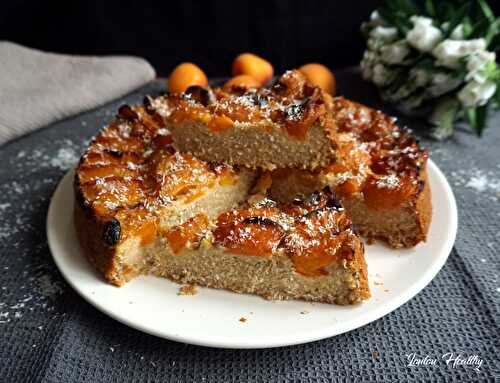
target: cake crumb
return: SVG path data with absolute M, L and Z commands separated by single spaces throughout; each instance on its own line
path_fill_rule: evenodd
M 380 355 L 378 351 L 374 351 L 373 353 L 372 351 L 372 355 L 375 360 L 379 361 L 380 359 Z
M 184 295 L 182 296 L 188 295 L 193 296 L 191 295 L 196 295 L 198 291 L 197 292 L 197 287 L 194 285 L 189 284 L 187 285 L 181 286 L 179 289 L 178 295 Z
M 305 315 L 311 313 L 307 310 L 304 310 L 300 312 L 300 314 Z
M 248 320 L 244 317 L 240 317 L 242 318 L 239 318 L 239 321 L 243 323 L 247 321 Z

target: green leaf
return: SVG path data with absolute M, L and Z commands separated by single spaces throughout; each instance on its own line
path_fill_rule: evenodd
M 436 16 L 436 11 L 433 0 L 426 0 L 425 5 L 425 9 L 426 11 L 429 16 L 435 18 Z
M 397 28 L 402 38 L 410 30 L 411 24 L 408 17 L 404 16 L 392 11 L 389 7 L 384 5 L 378 9 L 379 15 L 380 13 L 381 18 L 389 24 Z
M 489 25 L 485 38 L 487 48 L 493 39 L 493 38 L 497 36 L 500 30 L 500 17 L 493 22 Z
M 495 21 L 495 17 L 493 12 L 485 0 L 478 0 L 479 5 L 482 11 L 482 12 L 488 21 L 493 22 Z
M 477 127 L 476 120 L 476 108 L 467 108 L 464 113 L 464 115 L 466 122 L 474 129 L 472 130 L 476 130 L 476 125 Z
M 419 9 L 414 5 L 412 1 L 408 0 L 386 0 L 385 2 L 390 9 L 395 13 L 398 13 L 408 17 L 411 15 L 417 14 L 419 13 Z
M 486 127 L 488 111 L 488 104 L 485 105 L 477 108 L 476 109 L 476 125 L 475 130 L 478 136 L 481 137 Z
M 454 14 L 449 23 L 448 29 L 447 30 L 445 34 L 445 38 L 448 38 L 456 27 L 463 21 L 470 8 L 470 3 L 464 3 Z
M 473 28 L 470 17 L 466 16 L 463 21 L 462 23 L 463 25 L 463 29 L 464 39 L 466 39 L 470 37 L 473 32 Z
M 491 41 L 489 47 L 488 45 L 488 50 L 495 52 L 499 50 L 500 48 L 500 34 L 495 36 L 494 36 Z
M 431 133 L 433 137 L 439 140 L 442 140 L 452 135 L 454 131 L 454 125 L 460 105 L 459 101 L 455 98 L 449 98 L 442 101 L 435 107 L 433 112 L 430 118 L 430 122 L 435 126 Z

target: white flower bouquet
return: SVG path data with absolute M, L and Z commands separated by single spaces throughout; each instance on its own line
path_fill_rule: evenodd
M 360 65 L 363 78 L 372 82 L 378 87 L 383 98 L 407 113 L 425 112 L 433 127 L 432 135 L 440 140 L 453 134 L 455 121 L 465 120 L 479 136 L 486 127 L 488 109 L 500 106 L 500 70 L 497 65 L 495 51 L 500 48 L 500 18 L 496 18 L 485 0 L 467 1 L 437 1 L 386 0 L 361 27 L 367 42 L 367 47 Z

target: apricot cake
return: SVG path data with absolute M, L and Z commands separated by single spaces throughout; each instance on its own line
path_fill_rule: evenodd
M 198 87 L 193 87 L 183 94 L 173 93 L 153 105 L 159 114 L 168 120 L 168 127 L 174 137 L 174 146 L 182 152 L 188 152 L 203 160 L 271 170 L 281 168 L 294 168 L 313 169 L 333 162 L 335 153 L 335 141 L 330 138 L 335 132 L 335 127 L 328 109 L 328 102 L 332 98 L 319 88 L 311 85 L 299 71 L 288 71 L 278 79 L 277 83 L 269 87 L 245 89 L 240 87 L 205 89 Z
M 431 216 L 430 188 L 426 172 L 428 153 L 420 148 L 416 140 L 406 131 L 397 126 L 394 119 L 380 112 L 340 97 L 334 99 L 331 105 L 331 112 L 334 117 L 337 128 L 336 141 L 338 147 L 336 161 L 313 172 L 296 169 L 278 170 L 267 175 L 270 196 L 279 201 L 288 201 L 328 186 L 335 190 L 360 234 L 370 239 L 382 239 L 393 247 L 412 247 L 426 238 Z
M 165 129 L 162 121 L 150 116 L 143 108 L 133 109 L 127 106 L 122 106 L 116 120 L 104 129 L 91 143 L 79 162 L 75 177 L 75 190 L 76 196 L 75 217 L 79 239 L 89 259 L 108 281 L 120 285 L 141 272 L 124 260 L 136 257 L 142 257 L 144 250 L 155 242 L 159 230 L 165 230 L 199 214 L 212 218 L 245 200 L 255 177 L 252 171 L 227 165 L 202 162 L 188 154 L 180 154 L 173 148 L 171 135 Z
M 363 248 L 358 232 L 370 239 L 382 239 L 394 247 L 410 247 L 425 239 L 431 216 L 430 191 L 426 173 L 427 154 L 406 130 L 400 129 L 393 119 L 380 112 L 341 98 L 333 98 L 311 84 L 298 71 L 289 71 L 270 87 L 257 89 L 234 87 L 207 89 L 196 86 L 188 88 L 186 92 L 146 98 L 142 107 L 122 106 L 115 120 L 98 134 L 80 160 L 75 177 L 75 224 L 85 255 L 107 281 L 119 286 L 141 273 L 162 276 L 178 282 L 260 295 L 269 299 L 295 299 L 342 304 L 358 303 L 370 296 Z
M 304 201 L 295 200 L 282 206 L 257 194 L 249 198 L 257 172 L 236 166 L 205 162 L 190 155 L 179 153 L 172 145 L 172 138 L 165 128 L 163 119 L 145 112 L 158 100 L 146 99 L 144 108 L 121 107 L 116 119 L 93 140 L 78 165 L 75 177 L 75 220 L 78 236 L 87 258 L 110 283 L 120 286 L 141 273 L 163 276 L 179 282 L 257 294 L 270 299 L 299 299 L 342 304 L 357 303 L 369 296 L 362 242 L 352 230 L 350 221 L 330 190 L 313 193 Z

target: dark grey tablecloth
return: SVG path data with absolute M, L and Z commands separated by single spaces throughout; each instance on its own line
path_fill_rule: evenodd
M 45 220 L 50 198 L 63 173 L 75 164 L 89 140 L 113 115 L 119 104 L 139 102 L 145 93 L 154 93 L 163 90 L 163 82 L 155 82 L 125 98 L 88 113 L 57 123 L 0 148 L 0 382 L 105 382 L 146 381 L 171 382 L 186 381 L 319 382 L 340 381 L 493 381 L 499 378 L 500 290 L 499 250 L 500 236 L 500 135 L 500 115 L 496 116 L 482 139 L 477 139 L 462 128 L 450 142 L 438 143 L 423 139 L 433 159 L 445 173 L 455 192 L 459 210 L 459 229 L 456 244 L 447 263 L 431 284 L 409 302 L 389 315 L 360 329 L 332 338 L 304 345 L 268 350 L 218 350 L 175 343 L 132 330 L 99 312 L 78 296 L 63 280 L 52 261 L 46 241 Z M 348 94 L 375 106 L 377 100 L 372 90 L 355 76 L 339 75 L 340 88 Z M 447 365 L 440 359 L 444 353 L 460 353 L 465 357 L 476 355 L 484 361 L 477 372 L 472 367 Z M 407 354 L 438 359 L 437 365 L 408 367 Z

